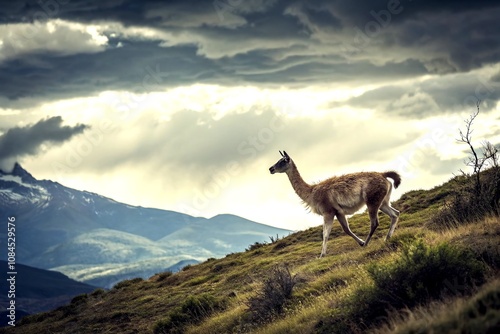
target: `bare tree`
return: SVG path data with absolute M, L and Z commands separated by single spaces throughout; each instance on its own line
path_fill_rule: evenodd
M 475 148 L 472 142 L 473 124 L 479 113 L 480 100 L 476 103 L 477 109 L 469 118 L 465 120 L 465 130 L 458 129 L 460 137 L 456 140 L 469 146 L 470 152 L 468 158 L 464 161 L 465 165 L 472 169 L 472 174 L 460 170 L 464 178 L 464 184 L 453 191 L 452 197 L 447 200 L 443 208 L 432 220 L 433 226 L 456 226 L 481 220 L 490 215 L 500 216 L 500 175 L 499 148 L 486 140 L 481 143 L 481 148 Z
M 457 141 L 468 145 L 471 153 L 469 157 L 465 160 L 465 164 L 473 169 L 472 176 L 474 181 L 473 194 L 476 200 L 486 200 L 495 213 L 498 214 L 498 208 L 500 197 L 500 179 L 499 156 L 499 151 L 497 147 L 490 142 L 486 140 L 482 142 L 482 148 L 480 153 L 472 144 L 473 123 L 480 111 L 480 99 L 476 104 L 477 109 L 468 119 L 464 120 L 465 124 L 465 130 L 458 129 L 460 137 Z M 488 182 L 483 182 L 481 178 L 482 174 L 481 171 L 492 168 L 491 173 L 488 177 Z M 462 170 L 461 170 L 463 175 L 469 175 Z

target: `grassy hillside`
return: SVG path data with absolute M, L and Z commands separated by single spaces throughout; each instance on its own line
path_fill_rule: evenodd
M 188 267 L 178 273 L 160 273 L 147 280 L 135 279 L 121 282 L 110 291 L 97 290 L 90 294 L 78 296 L 68 305 L 51 312 L 26 317 L 14 330 L 10 329 L 6 333 L 321 333 L 373 332 L 386 333 L 496 332 L 500 327 L 500 218 L 491 216 L 476 222 L 444 229 L 431 223 L 435 214 L 463 180 L 455 179 L 429 191 L 413 191 L 405 194 L 392 205 L 402 211 L 399 225 L 391 241 L 383 242 L 389 225 L 389 218 L 380 214 L 381 223 L 368 248 L 361 248 L 337 226 L 333 228 L 326 258 L 318 259 L 321 248 L 322 230 L 320 226 L 296 233 L 271 243 L 250 245 L 248 251 L 229 255 L 221 259 L 210 259 L 203 263 Z M 369 219 L 365 213 L 350 218 L 352 231 L 365 237 L 369 230 Z

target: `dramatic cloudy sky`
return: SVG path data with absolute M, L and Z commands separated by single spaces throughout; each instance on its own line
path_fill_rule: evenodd
M 333 0 L 205 0 L 201 1 L 62 0 L 0 1 L 0 164 L 5 170 L 17 160 L 38 179 L 50 179 L 75 188 L 95 192 L 129 204 L 168 209 L 208 217 L 221 213 L 232 213 L 263 223 L 295 230 L 321 224 L 321 218 L 306 212 L 284 175 L 270 175 L 267 169 L 280 158 L 278 150 L 287 150 L 309 183 L 345 172 L 396 169 L 403 175 L 402 187 L 394 192 L 394 198 L 411 189 L 428 188 L 446 181 L 462 167 L 467 148 L 455 142 L 459 128 L 481 99 L 481 112 L 476 121 L 473 139 L 478 146 L 483 139 L 500 143 L 500 2 L 492 1 L 375 0 L 371 1 Z

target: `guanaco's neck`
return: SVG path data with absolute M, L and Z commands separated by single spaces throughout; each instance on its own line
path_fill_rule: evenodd
M 310 201 L 310 195 L 312 191 L 312 186 L 306 183 L 302 178 L 295 164 L 292 162 L 291 168 L 286 171 L 288 177 L 293 188 L 297 194 L 307 205 Z

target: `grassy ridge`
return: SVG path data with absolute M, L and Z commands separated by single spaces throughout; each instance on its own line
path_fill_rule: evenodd
M 498 328 L 500 322 L 498 296 L 500 292 L 499 274 L 500 264 L 500 219 L 491 217 L 478 222 L 447 229 L 430 229 L 428 223 L 462 180 L 454 180 L 428 191 L 412 191 L 402 196 L 393 206 L 403 211 L 398 228 L 389 243 L 382 241 L 389 226 L 389 218 L 381 215 L 379 228 L 368 248 L 361 248 L 337 226 L 332 231 L 326 258 L 318 259 L 321 248 L 322 230 L 320 226 L 299 232 L 269 244 L 253 244 L 246 252 L 231 254 L 221 259 L 211 259 L 201 264 L 188 267 L 176 274 L 162 273 L 145 280 L 137 279 L 122 282 L 109 292 L 98 290 L 93 293 L 75 298 L 71 304 L 50 312 L 27 317 L 11 332 L 20 333 L 233 333 L 243 332 L 262 333 L 324 333 L 369 332 L 422 333 L 441 332 L 441 328 L 459 328 L 472 333 L 476 325 L 481 325 L 481 333 Z M 279 290 L 279 276 L 273 276 L 277 267 L 286 265 L 294 281 L 292 293 L 281 300 L 275 312 L 267 313 L 259 322 L 249 308 L 270 281 Z M 351 229 L 359 236 L 367 235 L 369 228 L 369 219 L 365 213 L 350 218 Z M 419 321 L 423 315 L 426 322 Z

